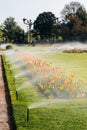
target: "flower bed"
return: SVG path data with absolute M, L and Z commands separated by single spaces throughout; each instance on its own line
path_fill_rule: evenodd
M 26 52 L 22 52 L 22 56 L 20 52 L 18 52 L 17 51 L 16 56 L 21 58 L 21 60 L 22 60 L 27 63 L 27 64 L 29 68 L 30 75 L 29 78 L 31 78 L 33 83 L 40 91 L 41 92 L 48 98 L 52 98 L 50 99 L 57 98 L 65 99 L 74 98 L 81 98 L 85 97 L 85 93 L 84 88 L 85 90 L 86 85 L 83 80 L 81 80 L 75 81 L 74 77 L 76 76 L 73 73 L 68 76 L 66 76 L 65 69 L 62 69 L 59 67 L 58 66 L 52 67 L 51 63 L 47 62 L 48 61 L 43 61 L 39 58 L 37 58 L 25 53 Z
M 73 48 L 75 49 L 65 50 L 62 52 L 71 53 L 85 53 L 83 52 L 87 53 L 87 49 Z

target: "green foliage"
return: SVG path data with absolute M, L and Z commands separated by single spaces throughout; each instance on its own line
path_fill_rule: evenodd
M 77 11 L 81 6 L 82 8 L 82 5 L 78 2 L 70 2 L 69 4 L 65 5 L 65 6 L 61 13 L 63 19 L 67 21 L 68 21 L 68 20 L 67 16 L 72 14 L 75 15 Z
M 82 25 L 87 25 L 87 19 L 86 14 L 87 16 L 86 11 L 84 7 L 80 7 L 80 9 L 79 7 L 76 13 L 76 14 L 82 22 Z
M 51 36 L 52 27 L 55 22 L 55 18 L 56 19 L 54 14 L 50 12 L 44 12 L 40 14 L 39 15 L 36 19 L 34 23 L 34 29 L 39 31 L 40 33 L 41 38 L 45 38 L 43 37 L 48 38 Z
M 8 44 L 7 46 L 6 44 L 6 49 L 13 49 L 13 45 L 12 44 Z
M 7 18 L 4 22 L 4 30 L 3 31 L 5 39 L 6 37 L 6 42 L 12 42 L 13 41 L 14 33 L 14 29 L 16 25 L 16 22 L 15 22 L 13 17 L 11 17 Z
M 1 44 L 4 40 L 3 35 L 3 27 L 4 26 L 0 25 L 0 42 Z
M 64 24 L 62 24 L 62 31 L 61 29 L 62 33 L 61 31 L 63 37 L 65 38 L 63 39 L 72 40 L 78 40 L 76 41 L 86 40 L 87 26 L 87 19 L 86 15 L 87 15 L 85 8 L 78 2 L 72 2 L 69 4 L 65 5 L 64 9 L 63 9 L 61 14 L 63 19 Z
M 24 41 L 24 31 L 21 27 L 17 25 L 15 28 L 14 33 L 14 42 L 17 43 L 23 43 Z
M 4 22 L 4 25 L 3 34 L 5 38 L 5 42 L 12 42 L 10 43 L 14 42 L 19 43 L 23 43 L 24 41 L 24 33 L 23 29 L 19 26 L 17 24 L 15 21 L 16 20 L 12 17 L 7 18 Z
M 65 5 L 64 9 L 61 11 L 61 15 L 60 17 L 62 18 L 61 21 L 59 19 L 61 18 L 56 18 L 54 14 L 51 12 L 46 12 L 40 13 L 34 22 L 34 25 L 32 30 L 31 31 L 32 39 L 31 39 L 33 43 L 36 42 L 42 42 L 40 41 L 47 42 L 58 42 L 62 40 L 58 40 L 58 37 L 61 36 L 63 41 L 73 41 L 71 40 L 78 41 L 86 41 L 87 39 L 87 12 L 83 5 L 82 5 L 78 2 L 70 2 L 69 4 Z M 19 26 L 18 26 L 13 17 L 9 17 L 4 21 L 3 26 L 4 26 L 3 31 L 0 31 L 0 42 L 6 42 L 23 43 L 27 43 L 27 40 L 28 30 L 26 34 L 23 29 Z M 28 41 L 30 38 L 29 37 L 28 35 Z

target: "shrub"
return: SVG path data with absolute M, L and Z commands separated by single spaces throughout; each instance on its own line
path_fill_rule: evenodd
M 6 44 L 6 49 L 13 49 L 13 45 L 12 44 L 8 44 L 7 46 Z

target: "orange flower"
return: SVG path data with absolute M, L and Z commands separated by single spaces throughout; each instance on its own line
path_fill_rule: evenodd
M 52 80 L 51 79 L 50 83 L 54 83 L 56 81 Z
M 48 77 L 47 73 L 44 77 L 44 78 L 48 78 Z
M 65 81 L 64 84 L 65 86 L 69 85 L 70 82 L 69 81 Z
M 76 91 L 75 90 L 75 87 L 71 87 L 68 89 L 72 92 Z
M 84 79 L 79 79 L 80 82 L 84 82 Z

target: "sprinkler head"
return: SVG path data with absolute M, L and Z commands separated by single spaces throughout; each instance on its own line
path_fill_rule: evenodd
M 14 85 L 15 83 L 15 76 L 14 78 Z
M 8 66 L 10 69 L 10 64 L 8 62 Z
M 10 73 L 11 75 L 12 71 L 10 68 Z
M 27 109 L 27 122 L 30 120 L 29 115 L 29 106 Z
M 16 98 L 18 101 L 18 92 L 16 88 Z

